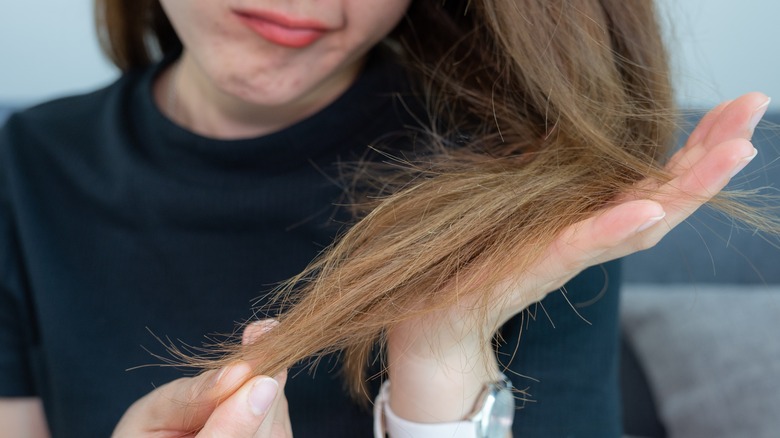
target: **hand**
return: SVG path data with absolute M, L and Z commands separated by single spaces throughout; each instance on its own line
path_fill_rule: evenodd
M 516 314 L 560 287 L 584 269 L 652 247 L 672 229 L 723 188 L 756 154 L 750 139 L 770 100 L 760 93 L 750 93 L 735 100 L 721 104 L 704 117 L 690 136 L 684 147 L 671 158 L 666 168 L 672 178 L 663 184 L 651 179 L 640 182 L 635 193 L 625 194 L 613 206 L 564 230 L 546 251 L 537 264 L 520 277 L 509 279 L 500 290 L 502 299 L 489 309 L 487 327 L 475 326 L 475 309 L 465 306 L 404 323 L 390 331 L 388 338 L 389 371 L 392 383 L 391 406 L 396 414 L 409 420 L 423 422 L 450 421 L 463 417 L 471 407 L 484 382 L 495 379 L 497 369 L 489 338 L 497 328 Z
M 220 370 L 210 371 L 193 378 L 181 378 L 158 388 L 137 401 L 126 411 L 113 433 L 113 437 L 158 437 L 291 438 L 292 434 L 286 399 L 283 392 L 286 381 L 286 372 L 272 378 L 263 375 L 250 378 L 252 367 L 248 362 L 238 362 Z M 243 343 L 249 343 L 271 327 L 268 322 L 262 321 L 246 327 L 243 337 Z
M 711 111 L 702 119 L 685 144 L 669 161 L 665 168 L 673 178 L 663 185 L 650 178 L 640 182 L 635 193 L 623 195 L 614 206 L 565 230 L 549 249 L 532 276 L 524 276 L 514 285 L 522 283 L 524 287 L 514 287 L 512 300 L 498 320 L 500 325 L 533 302 L 541 300 L 551 291 L 556 290 L 585 268 L 607 262 L 654 246 L 672 229 L 689 217 L 697 209 L 723 189 L 733 176 L 743 169 L 758 154 L 750 141 L 756 126 L 768 107 L 769 98 L 759 93 L 750 93 L 736 100 L 723 103 Z

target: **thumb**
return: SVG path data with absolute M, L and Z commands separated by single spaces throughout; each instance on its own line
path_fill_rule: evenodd
M 172 433 L 187 433 L 201 429 L 221 401 L 227 398 L 248 379 L 252 368 L 247 362 L 238 362 L 220 370 L 210 371 L 194 378 L 180 378 L 158 388 L 137 401 L 127 410 L 114 431 L 112 437 L 135 437 L 151 431 L 166 431 Z
M 258 376 L 251 379 L 215 409 L 198 436 L 221 438 L 236 438 L 253 437 L 265 422 L 274 423 L 276 414 L 275 401 L 283 396 L 282 387 L 278 381 L 270 377 L 264 376 Z M 265 434 L 260 436 L 265 438 Z

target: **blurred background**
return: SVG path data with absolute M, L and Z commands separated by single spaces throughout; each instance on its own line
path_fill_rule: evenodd
M 747 91 L 759 90 L 777 98 L 772 109 L 780 109 L 780 57 L 775 55 L 780 37 L 780 2 L 769 0 L 660 0 L 661 12 L 665 24 L 673 58 L 680 103 L 686 108 L 706 108 L 726 98 L 732 98 Z M 26 105 L 64 95 L 86 91 L 110 82 L 118 73 L 101 55 L 95 37 L 92 22 L 92 0 L 63 0 L 46 2 L 45 8 L 40 2 L 0 0 L 2 7 L 0 17 L 0 100 L 3 104 Z

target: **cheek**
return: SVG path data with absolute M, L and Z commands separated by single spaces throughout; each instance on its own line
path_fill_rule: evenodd
M 214 46 L 223 45 L 230 33 L 229 22 L 229 9 L 218 0 L 160 0 L 163 8 L 175 30 L 187 50 L 194 51 L 215 50 Z M 224 49 L 227 47 L 222 46 L 217 48 Z
M 352 26 L 359 27 L 364 35 L 370 39 L 372 43 L 377 42 L 385 37 L 398 23 L 408 8 L 411 0 L 354 0 L 350 5 L 350 10 L 348 14 L 348 18 Z

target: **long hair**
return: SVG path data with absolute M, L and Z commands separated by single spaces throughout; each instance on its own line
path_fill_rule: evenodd
M 181 48 L 181 43 L 158 0 L 95 0 L 95 22 L 97 31 L 98 41 L 102 50 L 116 66 L 123 71 L 148 66 L 157 60 L 162 55 L 169 54 Z
M 374 360 L 388 330 L 400 322 L 455 305 L 464 296 L 480 297 L 487 304 L 503 281 L 529 268 L 562 230 L 606 207 L 620 194 L 636 189 L 635 183 L 647 177 L 668 181 L 662 166 L 673 138 L 675 119 L 667 58 L 652 0 L 488 0 L 452 1 L 416 0 L 391 37 L 402 47 L 400 56 L 414 76 L 419 97 L 428 107 L 430 124 L 424 150 L 388 171 L 364 165 L 352 175 L 367 195 L 355 199 L 355 224 L 298 276 L 287 281 L 277 292 L 283 306 L 278 326 L 247 347 L 228 343 L 218 349 L 216 357 L 188 358 L 189 363 L 210 368 L 221 367 L 239 358 L 258 362 L 257 373 L 273 375 L 306 358 L 342 351 L 347 382 L 354 395 L 362 394 L 368 365 Z M 97 0 L 104 47 L 119 66 L 126 69 L 147 64 L 153 59 L 150 42 L 156 41 L 161 53 L 181 45 L 155 0 Z

